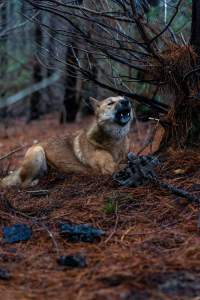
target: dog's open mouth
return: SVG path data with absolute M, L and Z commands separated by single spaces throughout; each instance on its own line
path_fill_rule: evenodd
M 118 124 L 122 126 L 127 124 L 130 121 L 131 117 L 131 112 L 130 108 L 122 109 L 123 108 L 119 109 L 118 109 L 115 116 L 115 120 Z

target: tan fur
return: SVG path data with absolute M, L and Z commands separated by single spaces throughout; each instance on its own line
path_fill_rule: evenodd
M 47 169 L 47 164 L 61 171 L 68 173 L 92 173 L 111 174 L 120 168 L 120 164 L 126 159 L 129 147 L 129 140 L 127 136 L 130 128 L 130 122 L 124 126 L 117 125 L 114 121 L 114 114 L 116 105 L 123 97 L 111 97 L 99 102 L 93 99 L 96 118 L 89 130 L 80 130 L 72 135 L 53 138 L 48 141 L 31 147 L 27 152 L 20 168 L 2 180 L 1 186 L 11 186 L 16 185 L 27 186 L 33 184 L 35 179 L 39 178 Z

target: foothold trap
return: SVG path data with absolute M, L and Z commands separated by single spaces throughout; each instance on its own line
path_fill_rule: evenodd
M 94 242 L 100 238 L 104 233 L 105 232 L 100 229 L 98 229 L 87 224 L 78 224 L 80 225 L 75 224 L 65 223 L 61 223 L 60 225 L 59 223 L 60 234 L 67 238 L 68 241 L 73 242 Z
M 150 182 L 153 183 L 161 188 L 165 189 L 172 193 L 185 198 L 190 202 L 194 202 L 199 203 L 200 201 L 197 197 L 193 196 L 191 193 L 184 190 L 175 186 L 161 181 L 158 177 L 155 171 L 155 167 L 160 163 L 156 157 L 152 156 L 138 156 L 131 152 L 128 155 L 128 163 L 126 167 L 122 170 L 113 174 L 113 179 L 120 185 L 127 187 L 136 187 Z
M 128 165 L 122 170 L 116 173 L 114 173 L 113 178 L 118 184 L 128 187 L 136 187 L 142 185 L 146 183 L 151 179 L 156 177 L 155 171 L 154 168 L 159 164 L 159 160 L 155 157 L 151 156 L 138 156 L 131 152 L 128 155 Z

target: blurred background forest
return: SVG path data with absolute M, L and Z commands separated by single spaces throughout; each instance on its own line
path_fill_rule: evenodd
M 171 91 L 163 89 L 165 79 L 156 77 L 152 66 L 157 66 L 162 61 L 157 53 L 163 53 L 173 45 L 173 52 L 176 53 L 176 45 L 182 47 L 187 46 L 191 38 L 192 0 L 183 1 L 171 0 L 139 0 L 135 1 L 121 0 L 79 0 L 75 1 L 65 0 L 38 1 L 34 0 L 2 0 L 0 6 L 0 58 L 1 62 L 0 77 L 0 116 L 3 121 L 15 117 L 24 116 L 28 122 L 39 118 L 46 113 L 58 111 L 60 122 L 73 121 L 90 111 L 87 99 L 91 96 L 101 99 L 112 94 L 122 94 L 138 101 L 136 108 L 137 112 L 147 113 L 152 108 L 159 112 L 166 112 L 168 106 L 174 98 Z M 169 62 L 165 60 L 164 66 L 165 70 Z

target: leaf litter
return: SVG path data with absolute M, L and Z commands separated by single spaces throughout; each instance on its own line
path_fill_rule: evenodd
M 53 171 L 40 181 L 39 185 L 31 190 L 48 190 L 48 194 L 40 194 L 38 198 L 27 190 L 12 189 L 0 191 L 0 269 L 7 271 L 12 275 L 9 280 L 0 280 L 1 299 L 57 299 L 82 300 L 144 300 L 148 299 L 156 300 L 165 299 L 188 300 L 199 296 L 200 268 L 200 255 L 198 219 L 199 211 L 199 205 L 193 202 L 189 203 L 181 197 L 170 193 L 151 182 L 135 187 L 122 187 L 106 176 L 91 176 L 68 174 L 62 175 Z M 156 173 L 162 181 L 182 188 L 196 197 L 200 197 L 200 155 L 196 150 L 175 152 L 171 151 L 164 157 L 160 166 L 156 167 Z M 60 127 L 54 117 L 49 116 L 37 122 L 24 126 L 23 122 L 17 121 L 15 128 L 8 129 L 9 140 L 2 141 L 1 156 L 25 143 L 31 143 L 34 139 L 42 140 L 46 137 L 65 133 L 67 134 L 85 124 L 72 124 Z M 106 232 L 98 242 L 90 243 L 79 242 L 73 243 L 62 237 L 58 231 L 59 223 L 86 224 Z M 11 227 L 16 224 L 25 224 L 32 229 L 32 238 L 26 241 L 16 243 L 14 253 L 10 244 L 3 242 L 2 227 Z M 59 257 L 71 256 L 81 254 L 86 260 L 86 266 L 82 268 L 60 266 L 57 261 Z M 23 156 L 25 149 L 9 157 L 9 166 L 16 167 L 18 162 Z M 130 151 L 137 152 L 140 145 L 137 141 L 137 136 L 133 131 L 132 138 L 134 145 Z M 1 160 L 1 167 L 3 174 L 8 167 L 8 160 Z M 114 206 L 105 211 L 105 206 L 108 201 Z M 188 170 L 186 172 L 173 172 L 178 169 Z M 142 125 L 142 132 L 146 132 L 146 125 Z

